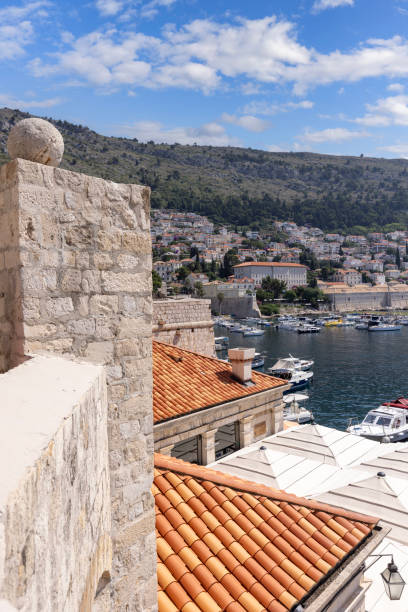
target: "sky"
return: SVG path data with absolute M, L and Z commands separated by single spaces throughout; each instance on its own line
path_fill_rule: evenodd
M 209 0 L 40 0 L 16 1 L 0 0 L 0 105 L 88 126 L 99 133 L 169 143 L 242 146 L 272 151 L 310 151 L 322 153 L 408 158 L 408 0 Z

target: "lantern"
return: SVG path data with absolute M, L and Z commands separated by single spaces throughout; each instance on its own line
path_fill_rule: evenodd
M 385 590 L 390 600 L 400 600 L 405 584 L 405 582 L 399 572 L 397 567 L 393 561 L 387 565 L 387 567 L 381 574 L 384 584 Z

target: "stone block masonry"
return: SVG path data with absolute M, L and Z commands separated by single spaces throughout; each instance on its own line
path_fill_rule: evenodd
M 59 357 L 37 357 L 0 376 L 1 418 L 0 445 L 0 611 L 7 604 L 25 612 L 91 611 L 98 586 L 112 570 L 111 507 L 109 476 L 107 424 L 107 389 L 104 369 L 100 366 L 75 363 Z
M 210 299 L 198 299 L 184 298 L 182 299 L 174 299 L 158 300 L 153 302 L 153 339 L 209 356 L 214 356 L 215 347 L 213 323 L 211 316 Z
M 151 331 L 152 304 L 151 297 L 151 249 L 149 219 L 149 189 L 141 186 L 119 184 L 23 160 L 17 159 L 0 168 L 0 325 L 2 340 L 0 347 L 0 367 L 5 371 L 23 362 L 27 353 L 53 352 L 72 356 L 105 366 L 108 384 L 108 429 L 112 510 L 113 559 L 111 581 L 104 591 L 111 593 L 106 609 L 150 612 L 156 609 L 156 563 L 153 504 L 150 489 L 153 473 Z

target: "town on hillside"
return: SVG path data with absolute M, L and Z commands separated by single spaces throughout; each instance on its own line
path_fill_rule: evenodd
M 326 308 L 329 302 L 338 309 L 344 309 L 339 301 L 339 291 L 352 307 L 370 308 L 378 305 L 378 300 L 373 298 L 382 288 L 387 293 L 390 286 L 402 293 L 404 307 L 405 291 L 408 299 L 408 231 L 396 230 L 387 233 L 373 232 L 362 235 L 327 233 L 317 227 L 301 226 L 289 221 L 275 221 L 271 229 L 239 231 L 223 225 L 216 225 L 206 217 L 193 212 L 166 210 L 152 210 L 153 284 L 157 295 L 193 294 L 197 297 L 207 297 L 215 301 L 228 297 L 234 298 L 255 295 L 263 315 L 279 313 L 279 305 L 290 304 Z

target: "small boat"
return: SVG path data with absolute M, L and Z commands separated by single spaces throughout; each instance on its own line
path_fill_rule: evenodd
M 285 358 L 281 358 L 267 371 L 274 371 L 274 369 L 280 369 L 285 368 L 305 371 L 309 371 L 314 364 L 314 360 L 309 360 L 301 359 L 294 357 L 289 353 L 289 357 Z
M 368 328 L 368 323 L 358 323 L 355 325 L 355 329 L 360 330 L 367 330 Z
M 286 369 L 274 370 L 268 369 L 268 373 L 281 379 L 286 380 L 290 383 L 290 388 L 283 394 L 289 393 L 293 393 L 294 391 L 302 389 L 308 386 L 311 382 L 313 378 L 313 372 L 305 372 L 297 370 L 290 369 Z
M 380 442 L 399 442 L 408 439 L 408 399 L 401 397 L 393 402 L 384 402 L 379 407 L 368 412 L 364 420 L 360 423 L 353 424 L 351 419 L 348 426 L 347 431 L 356 435 Z
M 228 330 L 232 333 L 239 333 L 243 332 L 243 326 L 239 324 L 237 324 L 235 325 Z
M 400 325 L 381 323 L 377 325 L 368 326 L 368 331 L 370 332 L 395 331 L 401 330 L 401 326 Z
M 224 336 L 225 337 L 217 337 L 213 340 L 215 340 L 215 343 L 219 344 L 224 347 L 228 346 L 229 344 L 229 338 Z
M 299 402 L 305 401 L 309 399 L 308 395 L 296 393 L 290 393 L 283 398 L 285 405 L 283 412 L 283 416 L 284 420 L 289 421 L 296 422 L 300 424 L 304 424 L 313 421 L 314 418 L 312 412 L 308 410 L 303 407 L 299 406 Z
M 297 328 L 297 333 L 301 334 L 310 333 L 318 333 L 321 331 L 321 327 L 316 325 L 306 324 L 302 324 L 304 325 L 299 325 Z
M 265 331 L 260 329 L 252 328 L 243 331 L 243 335 L 244 337 L 253 336 L 259 336 L 264 335 Z
M 254 359 L 252 361 L 252 369 L 256 369 L 262 367 L 264 364 L 264 357 L 260 354 L 262 353 L 255 353 Z
M 339 326 L 340 325 L 343 323 L 342 319 L 338 319 L 336 320 L 330 320 L 326 321 L 324 325 L 327 327 Z

